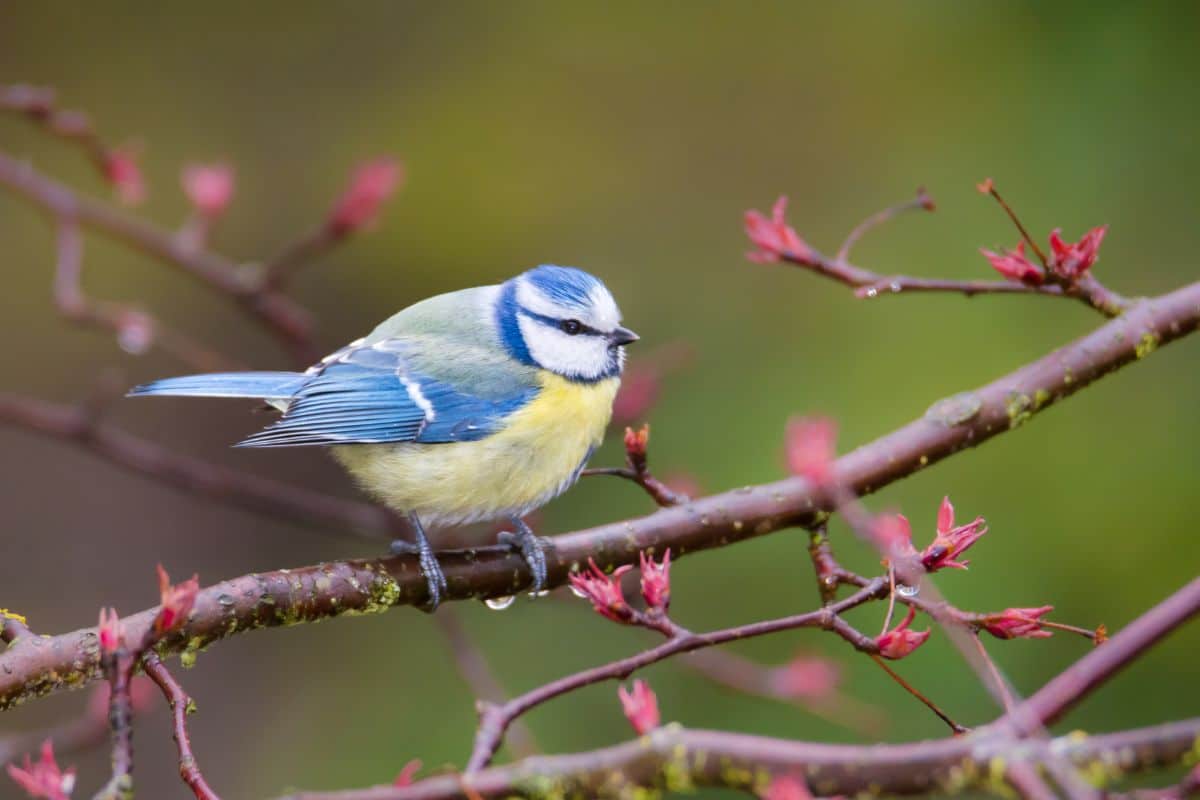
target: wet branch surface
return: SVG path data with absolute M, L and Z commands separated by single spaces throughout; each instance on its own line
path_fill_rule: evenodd
M 863 496 L 967 448 L 1019 427 L 1050 406 L 1108 374 L 1193 331 L 1200 322 L 1200 282 L 1145 301 L 1087 335 L 987 385 L 935 402 L 922 417 L 838 459 L 836 481 Z M 200 592 L 195 611 L 182 630 L 158 644 L 162 656 L 205 647 L 219 639 L 251 629 L 301 623 L 341 615 L 379 612 L 396 605 L 419 605 L 425 601 L 425 582 L 413 557 L 401 556 L 379 559 L 346 561 L 249 575 L 216 584 Z M 550 586 L 558 586 L 590 556 L 605 568 L 636 563 L 639 552 L 671 549 L 676 558 L 788 528 L 812 524 L 820 512 L 832 507 L 806 480 L 794 477 L 772 483 L 733 490 L 660 510 L 650 515 L 556 536 L 548 560 Z M 11 647 L 0 656 L 0 710 L 30 698 L 85 684 L 99 674 L 95 628 L 84 629 Z M 527 587 L 530 579 L 521 559 L 501 547 L 487 547 L 443 552 L 439 555 L 448 580 L 447 600 L 511 595 Z M 153 619 L 153 611 L 143 611 L 124 620 L 135 633 Z

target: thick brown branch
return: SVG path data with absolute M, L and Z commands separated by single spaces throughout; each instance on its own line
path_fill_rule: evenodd
M 298 364 L 308 365 L 319 357 L 311 338 L 311 321 L 307 312 L 283 295 L 266 287 L 237 264 L 211 251 L 194 249 L 187 241 L 140 218 L 122 211 L 108 204 L 78 194 L 65 185 L 41 174 L 31 166 L 0 152 L 0 184 L 31 201 L 59 221 L 73 221 L 176 267 L 214 289 L 238 300 L 241 307 L 259 321 L 285 344 Z
M 960 451 L 1023 425 L 1038 413 L 1107 374 L 1194 330 L 1200 321 L 1200 286 L 1199 282 L 1160 297 L 1138 302 L 1133 308 L 1089 334 L 985 386 L 937 402 L 919 419 L 838 459 L 836 481 L 859 495 L 866 495 Z M 179 652 L 190 642 L 196 648 L 244 629 L 323 619 L 341 614 L 380 611 L 392 605 L 425 603 L 426 584 L 413 557 L 404 556 L 371 561 L 350 561 L 241 577 L 203 590 L 194 613 L 182 630 L 160 645 L 163 654 Z M 570 571 L 592 557 L 603 567 L 636 563 L 640 551 L 670 548 L 675 558 L 787 528 L 812 524 L 825 501 L 804 478 L 791 477 L 774 483 L 739 489 L 660 510 L 648 516 L 616 522 L 556 537 L 548 559 L 550 587 L 564 584 Z M 83 684 L 96 675 L 96 632 L 90 628 L 42 640 L 38 647 L 15 645 L 0 656 L 0 710 L 28 698 Z M 445 552 L 440 559 L 448 580 L 447 600 L 515 594 L 529 585 L 529 574 L 521 559 L 501 547 Z M 150 611 L 126 619 L 135 633 L 153 617 Z
M 637 787 L 680 790 L 701 786 L 718 786 L 760 793 L 774 773 L 803 775 L 814 792 L 821 795 L 907 795 L 975 788 L 998 790 L 1004 782 L 1004 774 L 993 772 L 995 765 L 1019 761 L 1036 766 L 1059 757 L 1081 769 L 1092 767 L 1095 774 L 1111 776 L 1174 764 L 1191 751 L 1200 728 L 1200 718 L 1099 736 L 1070 735 L 1047 741 L 1014 742 L 981 734 L 895 745 L 836 745 L 791 741 L 734 733 L 686 729 L 671 724 L 635 741 L 603 749 L 567 755 L 536 757 L 466 776 L 444 775 L 426 779 L 406 787 L 378 786 L 357 790 L 293 794 L 287 800 L 445 800 L 468 796 L 467 788 L 480 798 L 570 796 L 609 798 L 633 796 Z

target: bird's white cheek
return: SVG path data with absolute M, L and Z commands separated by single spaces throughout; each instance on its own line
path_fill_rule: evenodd
M 592 336 L 572 336 L 526 317 L 520 317 L 519 322 L 522 335 L 534 361 L 543 368 L 565 376 L 587 379 L 593 379 L 605 374 L 609 364 L 608 344 L 603 338 Z

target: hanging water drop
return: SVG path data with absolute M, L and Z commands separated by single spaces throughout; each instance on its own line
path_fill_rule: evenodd
M 898 584 L 895 591 L 900 595 L 908 598 L 915 597 L 919 592 L 919 587 L 905 584 Z
M 498 610 L 504 610 L 512 606 L 516 599 L 515 595 L 502 596 L 487 598 L 483 601 L 489 609 L 500 611 Z
M 570 590 L 573 595 L 579 598 L 583 599 L 587 599 L 587 594 L 577 587 L 575 583 L 572 582 L 568 584 Z
M 529 592 L 528 595 L 531 598 L 538 598 L 547 596 L 550 594 L 550 590 L 546 589 L 541 590 Z

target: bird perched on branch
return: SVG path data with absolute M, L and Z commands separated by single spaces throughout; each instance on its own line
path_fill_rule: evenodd
M 330 446 L 335 457 L 369 493 L 410 519 L 416 543 L 393 542 L 393 552 L 416 552 L 427 581 L 430 605 L 436 607 L 447 584 L 425 533 L 425 526 L 437 527 L 508 518 L 516 528 L 501 539 L 518 550 L 532 571 L 534 591 L 544 589 L 547 573 L 544 543 L 521 518 L 573 486 L 608 425 L 628 345 L 639 337 L 620 325 L 620 311 L 603 282 L 580 269 L 540 265 L 497 286 L 476 287 L 432 297 L 400 311 L 365 336 L 328 356 L 305 372 L 232 372 L 170 378 L 135 387 L 129 394 L 261 398 L 283 413 L 275 423 L 239 442 L 238 447 Z

